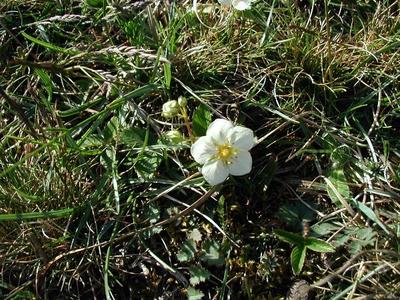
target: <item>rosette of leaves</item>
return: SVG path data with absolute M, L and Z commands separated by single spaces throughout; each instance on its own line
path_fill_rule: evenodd
M 301 234 L 289 232 L 282 230 L 276 229 L 274 232 L 278 239 L 282 241 L 290 244 L 294 246 L 291 252 L 290 259 L 293 271 L 297 275 L 300 273 L 304 265 L 306 254 L 308 249 L 313 251 L 322 253 L 333 252 L 335 251 L 335 248 L 329 243 L 323 240 L 313 237 L 303 237 Z

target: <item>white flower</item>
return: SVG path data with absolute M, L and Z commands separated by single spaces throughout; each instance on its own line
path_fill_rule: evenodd
M 251 7 L 251 0 L 232 0 L 232 6 L 237 10 L 241 11 L 252 8 Z
M 235 126 L 230 122 L 224 119 L 217 119 L 212 122 L 207 130 L 206 135 L 199 138 L 191 147 L 191 153 L 197 163 L 203 164 L 201 172 L 207 182 L 212 185 L 222 183 L 229 175 L 240 176 L 247 174 L 251 171 L 252 165 L 252 158 L 249 151 L 255 144 L 254 134 L 251 129 L 241 126 Z
M 231 5 L 235 8 L 234 9 L 241 11 L 252 8 L 251 7 L 251 0 L 218 0 L 219 3 L 224 6 L 229 6 Z

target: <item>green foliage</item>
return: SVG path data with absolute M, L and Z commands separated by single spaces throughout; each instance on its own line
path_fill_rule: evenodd
M 135 165 L 135 170 L 138 176 L 141 178 L 146 179 L 144 180 L 154 178 L 156 172 L 162 160 L 162 154 L 158 152 L 154 151 L 144 150 L 146 151 L 142 152 L 136 160 Z
M 192 287 L 188 287 L 187 290 L 187 299 L 190 300 L 201 300 L 205 296 L 203 292 L 199 290 Z
M 294 245 L 303 245 L 305 242 L 305 240 L 303 236 L 299 234 L 294 233 L 285 231 L 284 230 L 276 229 L 274 232 L 274 233 L 281 241 Z
M 343 207 L 342 202 L 339 197 L 343 197 L 346 200 L 350 199 L 350 191 L 344 172 L 344 170 L 340 168 L 332 168 L 329 174 L 328 179 L 329 180 L 331 184 L 327 183 L 327 191 L 330 198 L 337 206 L 342 207 Z
M 131 127 L 123 130 L 121 134 L 121 142 L 129 146 L 134 147 L 141 147 L 143 144 L 145 140 L 147 130 L 143 128 L 139 128 Z
M 305 247 L 313 251 L 325 253 L 330 252 L 334 252 L 335 250 L 335 248 L 330 244 L 322 240 L 315 238 L 311 237 L 307 237 L 305 241 Z
M 209 279 L 210 275 L 209 271 L 206 269 L 200 266 L 191 266 L 189 267 L 190 275 L 190 284 L 194 286 L 195 286 L 200 283 L 205 281 L 205 280 Z
M 329 243 L 317 238 L 311 237 L 304 237 L 299 234 L 289 232 L 282 230 L 276 229 L 274 232 L 277 237 L 282 241 L 290 244 L 294 246 L 291 253 L 290 258 L 293 271 L 296 275 L 300 273 L 303 267 L 305 260 L 306 253 L 307 249 L 318 252 L 326 253 L 327 252 L 334 252 L 335 248 Z
M 202 136 L 206 134 L 207 128 L 208 126 L 211 122 L 212 117 L 210 112 L 206 105 L 202 104 L 200 104 L 196 109 L 193 114 L 192 123 L 193 121 L 193 131 L 196 136 Z
M 287 223 L 288 226 L 295 231 L 300 231 L 302 228 L 304 222 L 312 222 L 316 216 L 315 212 L 308 207 L 302 203 L 298 201 L 295 201 L 286 203 L 280 207 L 277 216 L 282 220 Z M 311 207 L 313 207 L 313 203 L 305 202 Z
M 191 260 L 194 259 L 197 249 L 196 243 L 195 241 L 191 239 L 187 239 L 187 240 L 183 242 L 180 250 L 177 254 L 177 259 L 181 262 L 186 262 Z
M 349 252 L 354 255 L 358 253 L 362 250 L 368 249 L 368 246 L 373 246 L 376 241 L 377 233 L 373 229 L 369 228 L 359 228 L 351 226 L 351 227 L 347 228 L 341 233 L 336 236 L 333 242 L 336 246 L 341 246 L 345 245 Z
M 106 4 L 106 0 L 85 0 L 85 3 L 89 5 L 90 6 L 94 7 L 99 8 L 103 7 L 104 4 Z
M 296 275 L 300 273 L 303 267 L 305 261 L 306 251 L 306 247 L 303 245 L 298 245 L 293 248 L 291 252 L 290 259 L 293 270 L 293 271 Z
M 221 249 L 221 245 L 215 240 L 208 240 L 203 243 L 202 249 L 203 251 L 201 258 L 203 261 L 210 265 L 223 265 L 225 261 L 225 257 L 222 252 Z
M 364 204 L 364 203 L 356 201 L 355 204 L 356 206 L 365 216 L 376 224 L 383 229 L 386 234 L 391 235 L 391 234 L 386 227 L 380 220 L 373 210 Z

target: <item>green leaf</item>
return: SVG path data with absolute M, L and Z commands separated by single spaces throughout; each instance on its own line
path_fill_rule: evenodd
M 203 250 L 204 252 L 202 256 L 201 255 L 201 259 L 210 265 L 223 265 L 225 261 L 225 257 L 223 255 L 220 250 L 220 245 L 217 241 L 211 240 L 209 240 L 203 243 Z
M 335 237 L 335 241 L 334 239 L 333 244 L 337 247 L 344 246 L 351 237 L 351 235 L 345 234 L 337 234 Z
M 144 207 L 143 214 L 144 217 L 149 220 L 150 224 L 154 224 L 155 223 L 159 220 L 160 216 L 160 210 L 157 204 L 153 202 Z
M 318 252 L 326 253 L 324 252 L 334 252 L 335 250 L 335 248 L 329 243 L 317 238 L 316 238 L 311 237 L 307 238 L 305 242 L 305 245 L 308 249 Z
M 106 4 L 106 0 L 87 0 L 85 1 L 87 5 L 97 8 L 101 8 L 102 6 Z
M 351 234 L 353 238 L 352 237 L 351 241 L 348 246 L 349 252 L 353 255 L 357 254 L 359 252 L 363 249 L 368 246 L 372 246 L 374 245 L 376 241 L 376 237 L 377 233 L 372 230 L 374 229 L 367 227 L 363 228 L 359 228 L 359 229 L 352 228 L 352 230 L 346 230 L 346 234 L 347 233 Z
M 205 296 L 203 292 L 192 287 L 188 287 L 187 290 L 187 294 L 188 298 L 186 299 L 191 300 L 200 300 Z
M 111 119 L 107 124 L 103 131 L 103 136 L 105 141 L 109 141 L 108 142 L 112 140 L 117 136 L 119 129 L 120 126 L 118 118 L 114 116 Z
M 192 260 L 195 256 L 195 254 L 197 251 L 197 247 L 195 241 L 191 240 L 193 239 L 188 239 L 182 244 L 182 248 L 181 249 L 177 254 L 177 258 L 180 262 L 184 262 Z
M 160 233 L 163 229 L 162 227 L 153 227 L 149 229 L 144 231 L 140 234 L 141 236 L 144 240 L 148 239 L 156 234 Z
M 98 104 L 103 100 L 100 96 L 99 99 L 91 101 L 92 102 L 87 102 L 77 107 L 75 107 L 62 111 L 58 111 L 57 113 L 60 117 L 64 118 L 69 117 L 76 115 L 78 115 L 85 111 L 87 109 L 97 105 Z
M 372 221 L 374 222 L 385 231 L 385 233 L 389 235 L 391 234 L 384 224 L 383 224 L 372 209 L 367 206 L 363 203 L 362 202 L 354 201 L 355 204 L 358 209 L 368 218 Z
M 188 234 L 188 238 L 189 238 L 195 241 L 196 242 L 198 242 L 202 240 L 202 236 L 201 232 L 197 229 L 196 228 L 194 229 Z
M 42 212 L 19 213 L 13 214 L 0 214 L 0 222 L 5 221 L 22 221 L 36 219 L 58 218 L 68 217 L 74 213 L 79 209 L 75 208 L 65 208 L 67 209 L 54 210 Z
M 315 224 L 311 226 L 311 229 L 313 233 L 313 235 L 319 236 L 323 236 L 328 234 L 339 229 L 342 226 L 331 223 L 327 222 L 328 223 Z
M 153 202 L 148 205 L 145 206 L 143 210 L 143 217 L 152 225 L 156 223 L 160 218 L 160 209 L 158 205 L 154 202 Z M 154 227 L 143 232 L 142 235 L 144 239 L 147 239 L 156 234 L 161 232 L 163 228 L 161 227 Z
M 314 211 L 313 211 L 301 202 L 299 201 L 293 201 L 286 203 L 280 207 L 277 217 L 287 223 L 293 231 L 298 231 L 302 230 L 303 221 L 307 221 L 310 222 L 314 220 L 316 215 Z M 307 203 L 311 207 L 314 205 L 311 203 Z
M 291 256 L 291 263 L 293 271 L 297 276 L 301 271 L 303 267 L 305 259 L 306 251 L 306 247 L 304 246 L 296 246 L 292 249 Z
M 201 136 L 205 135 L 208 127 L 211 122 L 212 118 L 211 114 L 206 105 L 202 104 L 200 104 L 196 110 L 194 112 L 192 120 L 193 126 L 193 131 L 196 136 Z
M 63 48 L 47 42 L 41 40 L 31 36 L 28 34 L 24 32 L 22 32 L 22 34 L 24 37 L 25 38 L 36 44 L 44 47 L 50 50 L 57 51 L 55 52 L 60 52 L 66 54 L 75 55 L 80 53 L 80 51 L 68 49 Z
M 164 63 L 164 69 L 165 85 L 165 86 L 168 91 L 170 88 L 172 76 L 171 68 L 171 64 L 169 63 Z
M 206 280 L 210 277 L 210 272 L 206 269 L 200 266 L 191 266 L 189 267 L 190 277 L 190 284 L 194 286 Z
M 276 229 L 275 228 L 274 233 L 281 241 L 294 245 L 298 246 L 302 246 L 303 245 L 305 241 L 302 235 L 285 231 L 285 230 Z
M 157 152 L 146 149 L 140 156 L 139 158 L 135 164 L 135 170 L 138 176 L 144 179 L 152 179 L 155 175 L 155 173 L 162 160 L 162 155 Z
M 346 178 L 344 174 L 344 170 L 341 168 L 332 168 L 327 179 L 332 183 L 333 187 L 328 184 L 326 186 L 327 191 L 328 195 L 334 203 L 340 207 L 343 207 L 342 202 L 339 198 L 338 194 L 342 196 L 346 200 L 350 198 L 350 191 Z
M 219 220 L 221 224 L 224 224 L 225 222 L 226 213 L 225 212 L 225 206 L 226 200 L 224 196 L 222 195 L 221 195 L 218 201 L 218 205 L 216 210 L 218 217 Z
M 121 136 L 121 141 L 122 143 L 133 147 L 137 146 L 138 147 L 142 146 L 144 142 L 146 134 L 146 129 L 144 128 L 139 128 L 131 127 L 133 128 L 128 128 L 122 131 Z

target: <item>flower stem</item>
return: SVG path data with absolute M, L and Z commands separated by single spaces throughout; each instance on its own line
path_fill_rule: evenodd
M 185 107 L 181 107 L 181 113 L 185 123 L 185 125 L 187 129 L 190 140 L 191 139 L 193 138 L 192 130 L 190 125 L 190 121 L 188 116 L 187 111 Z

